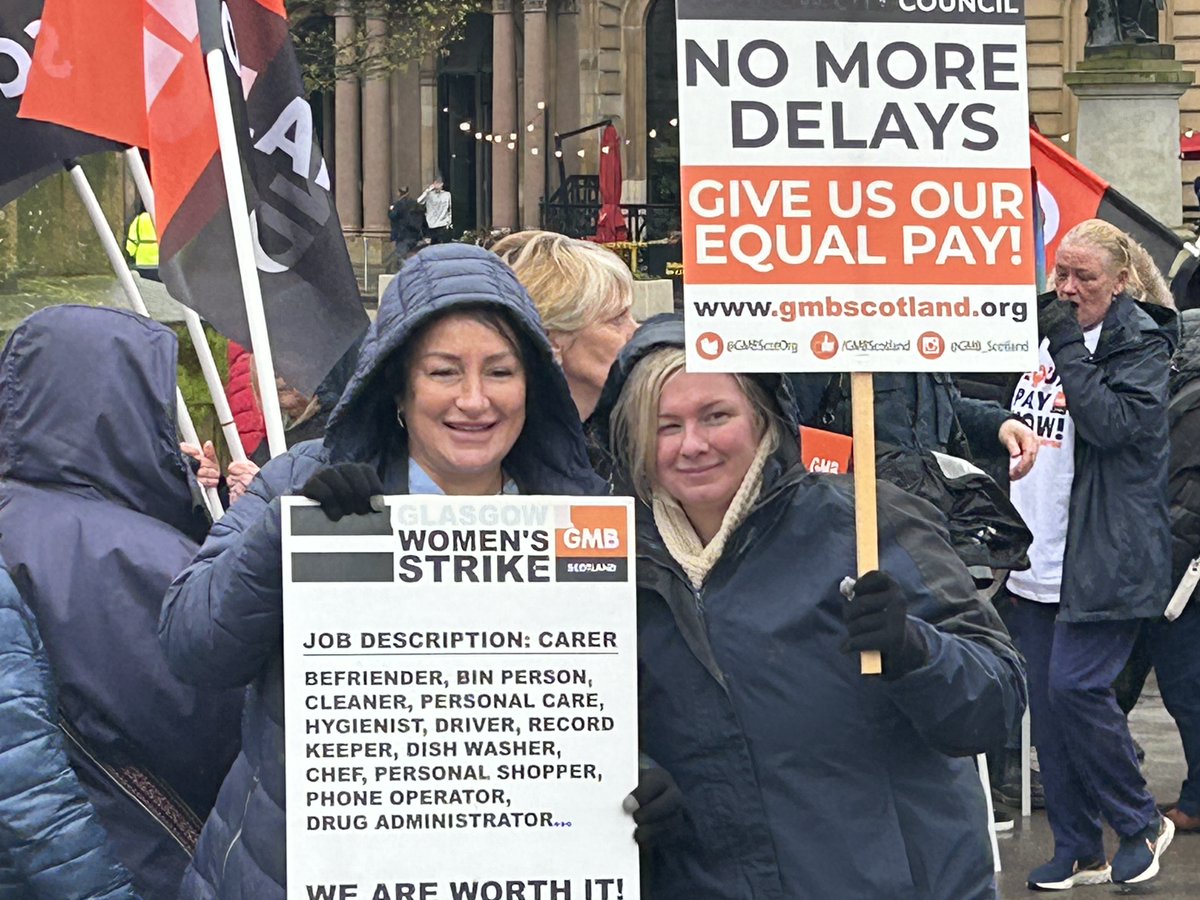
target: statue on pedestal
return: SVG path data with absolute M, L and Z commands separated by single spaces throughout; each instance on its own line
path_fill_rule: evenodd
M 1158 11 L 1164 9 L 1164 0 L 1089 0 L 1087 11 L 1088 30 L 1087 47 L 1106 47 L 1124 44 L 1158 43 Z

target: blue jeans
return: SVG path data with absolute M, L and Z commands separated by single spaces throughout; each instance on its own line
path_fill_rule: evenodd
M 1054 834 L 1056 854 L 1084 860 L 1104 857 L 1101 817 L 1122 837 L 1130 837 L 1158 820 L 1158 811 L 1138 766 L 1126 719 L 1117 704 L 1112 685 L 1128 658 L 1142 623 L 1138 620 L 1086 623 L 1057 622 L 1058 605 L 1005 597 L 1005 619 L 1017 647 L 1026 658 L 1033 741 L 1037 747 L 1049 823 Z

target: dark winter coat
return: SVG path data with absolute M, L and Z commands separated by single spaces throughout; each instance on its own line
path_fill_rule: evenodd
M 1022 664 L 995 612 L 978 600 L 969 574 L 954 554 L 934 508 L 885 484 L 879 484 L 881 566 L 903 586 L 930 650 L 929 664 L 893 681 L 860 676 L 857 658 L 838 651 L 846 634 L 838 583 L 855 569 L 853 496 L 849 479 L 804 473 L 792 442 L 784 442 L 765 469 L 761 495 L 699 590 L 693 588 L 664 545 L 647 505 L 637 504 L 640 750 L 675 777 L 685 798 L 690 825 L 676 841 L 653 849 L 644 866 L 644 895 L 651 900 L 971 900 L 995 897 L 984 797 L 970 756 L 1000 743 L 1025 706 Z M 618 358 L 592 421 L 603 444 L 613 403 L 635 362 L 658 345 L 682 346 L 683 332 L 680 320 L 663 316 L 644 325 Z M 794 410 L 778 376 L 755 376 L 775 395 L 782 414 L 794 423 Z
M 1200 309 L 1186 311 L 1181 314 L 1182 338 L 1174 357 L 1175 367 L 1170 380 L 1170 400 L 1168 408 L 1170 436 L 1170 453 L 1167 495 L 1172 539 L 1171 586 L 1177 584 L 1191 560 L 1200 554 Z
M 172 676 L 158 642 L 157 625 L 163 592 L 194 554 L 209 521 L 196 502 L 195 484 L 178 447 L 175 420 L 177 339 L 168 328 L 125 311 L 68 306 L 39 310 L 15 329 L 0 356 L 0 550 L 19 590 L 36 618 L 56 682 L 71 762 L 139 893 L 148 898 L 173 898 L 202 822 L 237 751 L 241 692 L 200 690 Z
M 1171 595 L 1171 539 L 1166 497 L 1169 449 L 1167 407 L 1170 360 L 1178 335 L 1177 313 L 1167 308 L 1139 303 L 1121 293 L 1109 307 L 1095 352 L 1089 352 L 1081 337 L 1061 343 L 1052 337 L 1049 348 L 1075 430 L 1074 474 L 1071 488 L 1059 616 L 1066 623 L 1160 617 Z
M 214 527 L 196 560 L 171 586 L 163 610 L 160 633 L 175 672 L 197 684 L 249 686 L 243 729 L 243 751 L 222 788 L 218 804 L 204 829 L 197 855 L 184 881 L 181 897 L 266 900 L 284 897 L 286 875 L 280 496 L 296 493 L 319 468 L 331 462 L 357 461 L 375 464 L 388 494 L 407 493 L 407 452 L 395 418 L 395 401 L 380 374 L 388 358 L 403 350 L 412 332 L 437 314 L 471 303 L 498 307 L 509 314 L 525 346 L 528 403 L 526 424 L 503 468 L 526 493 L 577 495 L 602 492 L 604 486 L 589 466 L 576 409 L 531 301 L 510 270 L 493 255 L 472 245 L 451 244 L 428 248 L 410 260 L 385 291 L 377 320 L 368 332 L 355 373 L 329 422 L 324 441 L 303 443 L 264 467 L 248 491 Z
M 35 621 L 0 562 L 0 898 L 77 898 L 81 900 L 136 900 L 129 875 L 108 846 L 106 834 L 67 759 L 62 733 L 58 729 L 57 699 L 48 661 Z
M 946 452 L 968 459 L 976 452 L 991 453 L 999 447 L 998 433 L 1001 425 L 1013 415 L 998 404 L 964 397 L 951 375 L 941 373 L 881 373 L 873 376 L 875 437 L 878 444 L 908 450 Z M 796 394 L 800 422 L 805 425 L 846 434 L 851 434 L 849 375 L 805 374 L 788 375 Z

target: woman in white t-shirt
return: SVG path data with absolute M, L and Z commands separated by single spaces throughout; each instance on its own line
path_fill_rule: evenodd
M 1029 873 L 1030 888 L 1051 890 L 1110 881 L 1133 884 L 1153 878 L 1174 826 L 1160 814 L 1139 770 L 1125 717 L 1116 702 L 1111 685 L 1128 658 L 1143 621 L 1160 616 L 1169 596 L 1170 538 L 1165 495 L 1168 451 L 1167 392 L 1170 356 L 1178 334 L 1169 292 L 1145 250 L 1119 228 L 1100 220 L 1088 220 L 1069 231 L 1058 248 L 1054 273 L 1055 291 L 1039 298 L 1040 359 L 1038 369 L 1021 377 L 1010 408 L 1038 433 L 1042 446 L 1031 474 L 1013 485 L 1012 497 L 1034 534 L 1029 570 L 1012 574 L 999 604 L 1017 645 L 1027 659 L 1032 721 L 1055 848 L 1053 859 Z M 1114 828 L 1121 843 L 1110 864 L 1103 850 L 1102 818 Z

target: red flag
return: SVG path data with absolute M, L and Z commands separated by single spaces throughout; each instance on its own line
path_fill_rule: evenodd
M 328 172 L 313 136 L 312 123 L 281 0 L 49 0 L 44 10 L 42 30 L 54 39 L 38 42 L 21 113 L 149 148 L 160 246 L 160 272 L 171 296 L 196 310 L 230 339 L 250 343 L 204 53 L 218 50 L 230 76 L 230 95 L 266 316 L 276 370 L 291 385 L 309 394 L 368 324 L 330 193 Z
M 70 0 L 45 0 L 39 33 L 19 117 L 51 122 L 133 146 L 149 147 L 149 141 L 142 83 L 142 0 L 112 0 L 85 4 Z M 95 52 L 80 53 L 79 48 L 94 48 Z
M 107 0 L 101 3 L 81 3 L 74 0 L 47 0 L 20 116 L 52 122 L 150 150 L 154 174 L 156 227 L 164 236 L 185 195 L 217 152 L 217 133 L 201 50 L 195 0 Z

